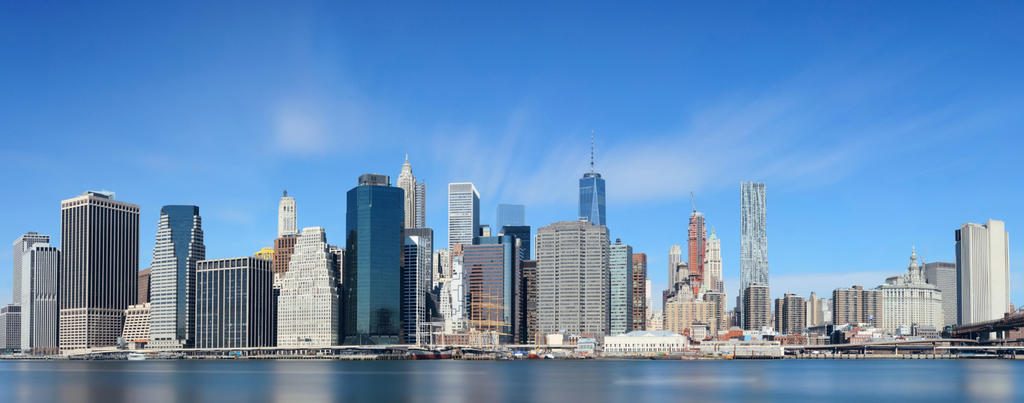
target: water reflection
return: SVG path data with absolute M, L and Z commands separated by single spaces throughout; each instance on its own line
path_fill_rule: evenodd
M 386 402 L 394 401 L 463 403 L 489 401 L 629 402 L 691 400 L 719 401 L 757 400 L 772 401 L 805 400 L 1024 401 L 1021 384 L 1024 379 L 1024 364 L 1012 361 L 964 361 L 948 360 L 894 361 L 872 360 L 839 361 L 821 360 L 797 361 L 533 361 L 509 362 L 471 361 L 377 361 L 373 362 L 240 360 L 236 361 L 99 361 L 0 361 L 0 401 L 29 402 L 65 401 L 70 402 L 208 402 L 241 401 L 304 402 L 359 401 Z

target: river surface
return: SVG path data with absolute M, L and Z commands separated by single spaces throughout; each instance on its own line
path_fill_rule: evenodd
M 364 401 L 369 402 L 574 402 L 775 401 L 846 401 L 866 403 L 885 401 L 1024 401 L 1024 362 L 989 360 L 786 360 L 764 361 L 627 361 L 599 360 L 575 361 L 282 361 L 260 360 L 182 361 L 0 361 L 0 402 L 218 402 L 241 401 L 294 402 Z

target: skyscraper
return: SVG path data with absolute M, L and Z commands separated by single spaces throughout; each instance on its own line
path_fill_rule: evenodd
M 426 228 L 426 188 L 425 183 L 419 180 L 416 184 L 416 220 L 415 222 L 416 228 Z
M 957 317 L 958 313 L 957 306 L 958 297 L 956 264 L 949 262 L 931 262 L 924 265 L 926 281 L 935 286 L 941 291 L 942 297 L 943 325 L 950 325 L 957 324 Z
M 671 245 L 668 257 L 668 289 L 673 289 L 676 283 L 680 281 L 676 274 L 678 265 L 682 262 L 682 253 L 680 245 Z
M 521 278 L 520 295 L 522 299 L 520 306 L 522 307 L 521 318 L 521 342 L 529 344 L 537 343 L 541 336 L 538 330 L 538 321 L 537 312 L 538 306 L 537 299 L 538 295 L 537 284 L 537 260 L 524 260 L 521 265 Z
M 432 230 L 428 228 L 405 228 L 404 232 L 401 290 L 401 314 L 403 339 L 406 344 L 420 344 L 429 340 L 429 334 L 420 334 L 426 332 L 425 325 L 428 320 L 427 305 L 427 295 L 430 291 L 433 235 Z
M 532 242 L 531 231 L 531 226 L 522 225 L 520 226 L 508 226 L 500 227 L 500 231 L 499 235 L 503 234 L 513 236 L 520 241 L 520 245 L 521 259 L 526 260 L 530 260 L 532 257 L 532 251 L 531 246 Z
M 517 238 L 511 235 L 480 237 L 475 245 L 463 245 L 462 256 L 465 280 L 468 323 L 470 328 L 477 331 L 497 333 L 502 341 L 512 342 L 519 332 L 515 329 L 518 301 L 516 300 L 519 262 L 516 244 Z
M 451 252 L 450 275 L 443 283 L 441 289 L 440 305 L 440 310 L 444 320 L 444 333 L 453 333 L 464 329 L 466 313 L 465 311 L 466 297 L 466 291 L 465 287 L 462 250 L 463 246 L 460 244 Z
M 151 281 L 151 338 L 148 346 L 155 348 L 170 348 L 191 347 L 194 341 L 195 331 L 195 307 L 196 263 L 206 258 L 201 219 L 198 207 L 189 205 L 170 205 L 162 207 L 153 253 Z
M 448 249 L 452 251 L 455 244 L 471 245 L 475 234 L 480 225 L 479 220 L 479 213 L 480 197 L 473 183 L 450 183 L 448 198 Z
M 391 344 L 399 342 L 400 333 L 401 277 L 403 240 L 402 231 L 404 220 L 404 192 L 399 188 L 390 186 L 389 178 L 384 175 L 366 174 L 359 177 L 359 184 L 347 193 L 345 272 L 344 288 L 345 304 L 345 344 Z
M 823 326 L 823 314 L 820 301 L 815 292 L 812 291 L 809 297 L 806 301 L 806 317 L 805 322 L 807 327 Z
M 750 284 L 760 283 L 768 287 L 769 281 L 769 269 L 767 257 L 766 202 L 766 188 L 764 183 L 750 182 L 741 182 L 741 280 L 740 295 L 745 296 L 744 291 Z M 744 321 L 748 316 L 742 313 L 741 317 Z
M 715 292 L 721 293 L 725 292 L 722 274 L 721 243 L 715 232 L 714 228 L 712 228 L 710 237 L 708 238 L 705 256 L 705 263 L 704 272 L 705 270 L 704 284 L 707 288 Z
M 9 304 L 0 307 L 0 352 L 7 351 L 21 351 L 20 341 L 21 343 L 21 309 L 19 304 Z
M 617 335 L 627 333 L 632 330 L 633 314 L 633 299 L 632 295 L 633 287 L 633 262 L 632 247 L 621 243 L 621 239 L 616 239 L 615 243 L 610 246 L 609 255 L 610 295 L 610 335 Z
M 297 241 L 289 269 L 282 280 L 278 302 L 277 345 L 286 347 L 307 346 L 329 346 L 338 344 L 339 330 L 339 299 L 338 295 L 335 264 L 329 251 L 325 232 L 322 227 L 308 227 L 303 229 Z
M 266 347 L 274 345 L 272 324 L 273 294 L 273 283 L 272 262 L 258 257 L 247 256 L 242 257 L 212 260 L 204 260 L 197 263 L 196 320 L 196 338 L 195 347 L 200 348 L 237 348 Z M 325 305 L 322 310 L 329 311 L 329 307 Z
M 759 330 L 763 327 L 769 325 L 772 310 L 770 305 L 769 288 L 766 284 L 758 283 L 753 283 L 743 290 L 742 302 L 743 330 Z
M 404 191 L 403 203 L 404 215 L 404 228 L 421 228 L 425 227 L 425 184 L 422 182 L 417 182 L 408 159 L 408 155 L 406 155 L 404 164 L 398 177 L 397 186 Z
M 588 221 L 562 221 L 540 228 L 534 240 L 538 265 L 537 271 L 538 293 L 538 326 L 541 334 L 550 334 L 562 331 L 578 335 L 591 335 L 602 340 L 609 330 L 609 243 L 607 227 L 595 225 Z
M 275 284 L 279 284 L 288 269 L 297 239 L 297 235 L 287 235 L 287 236 L 276 238 L 274 242 L 273 266 L 273 271 Z
M 579 181 L 579 218 L 590 222 L 596 225 L 606 225 L 605 190 L 605 182 L 600 173 L 596 173 L 594 165 L 594 152 L 593 135 L 592 133 L 590 172 L 585 173 Z
M 693 285 L 695 294 L 697 294 L 700 286 L 704 284 L 704 268 L 706 248 L 706 231 L 703 213 L 697 211 L 695 207 L 689 219 L 688 232 L 688 266 L 690 275 L 695 277 L 697 281 Z
M 278 220 L 278 237 L 294 236 L 298 235 L 296 205 L 294 197 L 289 197 L 285 189 L 279 203 Z
M 21 326 L 21 349 L 26 352 L 54 354 L 58 352 L 58 316 L 57 295 L 58 273 L 60 258 L 60 250 L 45 243 L 35 243 L 21 256 L 22 267 L 18 268 L 22 273 Z
M 1002 318 L 1004 313 L 1008 312 L 1010 307 L 1009 281 L 1008 234 L 1002 221 L 989 219 L 986 224 L 965 223 L 955 232 L 958 299 L 958 324 L 966 324 Z
M 499 230 L 507 226 L 525 226 L 525 206 L 520 204 L 497 204 L 496 221 L 496 228 Z
M 279 203 L 278 219 L 278 236 L 274 241 L 273 265 L 274 281 L 275 285 L 279 286 L 284 274 L 288 270 L 290 259 L 294 249 L 298 234 L 297 222 L 296 203 L 293 197 L 287 196 L 287 190 L 284 194 Z
M 150 283 L 152 270 L 151 268 L 147 268 L 140 271 L 138 277 L 138 299 L 137 304 L 142 304 L 151 302 Z
M 631 330 L 646 330 L 647 300 L 647 289 L 649 281 L 647 279 L 647 256 L 643 253 L 634 253 L 632 256 L 632 317 Z
M 27 232 L 16 239 L 13 243 L 13 283 L 13 297 L 12 301 L 16 304 L 20 304 L 22 299 L 22 282 L 21 278 L 22 274 L 22 258 L 24 254 L 31 249 L 32 245 L 39 243 L 49 243 L 49 235 L 45 235 L 34 232 Z
M 88 191 L 79 196 L 62 201 L 61 260 L 58 283 L 60 350 L 64 351 L 116 345 L 116 338 L 121 334 L 125 309 L 138 300 L 139 226 L 139 206 L 115 200 L 112 192 Z

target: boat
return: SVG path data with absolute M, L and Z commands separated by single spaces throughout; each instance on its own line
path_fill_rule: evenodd
M 146 360 L 147 358 L 145 354 L 134 352 L 127 354 L 127 360 L 132 361 L 139 361 Z

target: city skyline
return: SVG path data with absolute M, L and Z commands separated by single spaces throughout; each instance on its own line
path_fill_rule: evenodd
M 360 45 L 336 39 L 337 35 L 367 37 L 377 29 L 310 8 L 285 13 L 294 20 L 285 24 L 258 12 L 238 26 L 262 48 L 226 43 L 222 32 L 189 33 L 182 21 L 151 16 L 116 20 L 95 10 L 71 9 L 56 12 L 83 14 L 55 32 L 81 32 L 72 39 L 35 36 L 41 11 L 20 8 L 4 15 L 0 33 L 20 41 L 9 45 L 13 59 L 0 81 L 10 96 L 0 100 L 0 129 L 9 141 L 0 155 L 7 161 L 0 174 L 20 195 L 0 201 L 0 235 L 12 241 L 28 230 L 52 235 L 51 245 L 60 245 L 59 201 L 91 189 L 118 191 L 118 199 L 141 206 L 139 269 L 148 267 L 161 205 L 184 204 L 201 206 L 210 259 L 246 256 L 272 244 L 276 229 L 275 213 L 282 188 L 298 200 L 301 226 L 322 226 L 338 241 L 344 232 L 344 192 L 355 176 L 372 171 L 397 178 L 405 153 L 427 186 L 427 226 L 436 230 L 435 245 L 446 245 L 447 184 L 472 181 L 480 191 L 482 224 L 490 224 L 498 203 L 525 204 L 533 229 L 576 217 L 579 177 L 588 171 L 590 131 L 597 131 L 596 167 L 607 181 L 608 234 L 647 254 L 654 294 L 667 287 L 664 268 L 669 244 L 685 245 L 690 191 L 694 191 L 707 221 L 721 239 L 723 278 L 731 302 L 739 285 L 739 181 L 767 182 L 772 299 L 789 292 L 804 296 L 859 284 L 871 288 L 904 271 L 906 249 L 914 244 L 927 262 L 955 262 L 953 232 L 963 224 L 1002 220 L 1013 234 L 1024 216 L 1020 209 L 1018 138 L 1022 60 L 1006 37 L 1016 30 L 1001 15 L 1019 15 L 1019 10 L 913 10 L 915 30 L 901 27 L 908 10 L 892 10 L 861 26 L 867 11 L 829 5 L 819 9 L 821 25 L 752 12 L 724 17 L 716 7 L 660 10 L 665 17 L 649 24 L 666 32 L 646 44 L 629 23 L 616 28 L 606 10 L 585 10 L 583 18 L 566 21 L 571 12 L 555 10 L 537 23 L 537 30 L 523 38 L 495 38 L 480 20 L 467 19 L 439 30 L 423 25 L 437 9 L 396 16 L 411 24 L 399 33 Z M 1016 273 L 1024 248 L 1010 236 L 1011 301 L 1024 301 L 1021 277 Z M 485 40 L 446 45 L 445 37 L 477 32 L 506 46 L 493 47 Z M 0 269 L 0 303 L 12 300 L 11 267 Z M 480 52 L 478 62 L 459 67 L 443 56 L 466 51 Z M 553 60 L 554 70 L 536 77 L 521 72 L 535 60 Z M 688 48 L 728 47 L 734 53 L 696 59 Z M 214 5 L 198 18 L 216 22 L 230 11 Z M 523 47 L 565 31 L 579 32 L 531 50 Z M 831 37 L 828 46 L 803 37 L 812 31 Z M 185 61 L 184 72 L 169 69 L 168 57 Z M 60 54 L 82 55 L 78 63 L 60 63 Z M 843 35 L 858 24 L 867 40 Z M 748 45 L 743 42 L 759 35 L 778 41 Z M 217 68 L 191 64 L 202 58 L 223 64 Z M 0 260 L 13 261 L 10 249 L 0 247 Z M 727 33 L 702 19 L 737 28 Z M 413 56 L 420 69 L 401 68 Z M 949 24 L 965 13 L 974 17 L 959 24 Z M 395 49 L 398 59 L 372 47 Z M 178 50 L 165 53 L 155 42 Z M 364 14 L 386 15 L 371 7 Z M 442 57 L 425 57 L 428 48 Z

